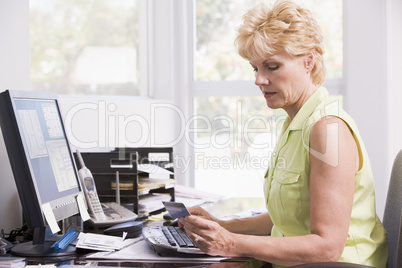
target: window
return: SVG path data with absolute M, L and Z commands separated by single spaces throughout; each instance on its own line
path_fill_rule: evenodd
M 141 80 L 139 63 L 141 54 L 140 35 L 140 0 L 30 0 L 30 31 L 31 53 L 31 84 L 33 90 L 44 91 L 52 91 L 62 94 L 78 94 L 141 95 Z
M 234 45 L 235 29 L 241 22 L 242 15 L 249 9 L 257 4 L 260 0 L 196 0 L 196 38 L 194 48 L 194 67 L 195 71 L 194 92 L 194 113 L 197 118 L 194 122 L 198 131 L 194 137 L 195 171 L 195 186 L 202 190 L 211 191 L 228 196 L 241 196 L 258 197 L 263 196 L 262 183 L 265 172 L 281 126 L 286 116 L 283 110 L 269 110 L 253 81 L 254 77 L 252 69 L 247 61 L 238 56 Z M 324 86 L 331 87 L 342 84 L 343 72 L 342 0 L 323 1 L 315 0 L 299 1 L 301 5 L 311 10 L 323 30 L 325 45 L 325 60 L 327 71 L 327 80 Z M 340 89 L 336 89 L 331 92 L 338 93 Z M 275 1 L 265 1 L 271 4 Z
M 236 28 L 241 22 L 242 15 L 249 9 L 255 6 L 261 0 L 241 0 L 237 1 L 229 0 L 196 0 L 196 32 L 195 57 L 196 80 L 203 81 L 215 81 L 224 80 L 228 81 L 245 80 L 254 80 L 254 75 L 248 63 L 238 55 L 234 46 L 234 41 L 236 34 Z M 342 30 L 342 0 L 323 1 L 317 0 L 305 0 L 298 3 L 311 11 L 320 25 L 324 34 L 325 50 L 325 60 L 328 79 L 342 78 L 343 55 Z M 264 1 L 268 4 L 275 1 Z

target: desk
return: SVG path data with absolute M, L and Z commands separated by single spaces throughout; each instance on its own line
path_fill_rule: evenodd
M 202 263 L 159 263 L 123 261 L 98 261 L 88 260 L 83 258 L 83 252 L 78 251 L 77 256 L 61 259 L 54 259 L 28 258 L 28 264 L 32 265 L 43 264 L 55 264 L 59 265 L 62 264 L 79 266 L 83 265 L 115 267 L 168 267 L 166 268 L 175 267 L 194 267 L 201 268 L 199 267 L 220 268 L 240 268 L 262 267 L 267 268 L 272 266 L 258 261 L 242 262 L 232 262 L 228 261 L 217 263 L 208 264 Z M 212 204 L 208 204 L 203 207 L 217 217 L 221 218 L 254 208 L 264 208 L 264 200 L 261 198 L 230 198 Z M 152 222 L 152 224 L 163 224 L 163 222 Z
M 254 198 L 242 197 L 233 198 L 225 199 L 216 203 L 205 206 L 206 210 L 213 215 L 219 218 L 221 218 L 239 213 L 240 212 L 249 210 L 255 208 L 265 208 L 265 202 L 264 198 Z

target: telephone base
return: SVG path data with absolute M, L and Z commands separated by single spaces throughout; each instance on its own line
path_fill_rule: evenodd
M 106 217 L 106 220 L 96 220 L 95 218 L 91 217 L 91 219 L 87 222 L 92 226 L 97 228 L 104 227 L 109 227 L 118 224 L 127 222 L 134 221 L 138 218 L 137 214 L 121 205 L 114 202 L 104 202 L 106 203 L 101 203 L 102 207 L 103 210 Z

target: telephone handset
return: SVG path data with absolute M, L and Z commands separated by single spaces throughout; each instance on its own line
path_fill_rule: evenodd
M 77 150 L 76 154 L 81 167 L 79 170 L 79 175 L 85 194 L 90 216 L 91 216 L 90 223 L 98 227 L 103 226 L 108 226 L 132 220 L 134 220 L 138 217 L 135 213 L 128 209 L 114 202 L 101 203 L 98 196 L 95 184 L 94 179 L 90 170 L 86 167 L 82 157 L 79 151 Z
M 96 189 L 95 185 L 94 180 L 90 171 L 86 167 L 79 169 L 80 177 L 81 179 L 83 184 L 89 211 L 92 217 L 99 221 L 106 220 L 106 216 L 103 211 L 102 206 L 99 200 Z

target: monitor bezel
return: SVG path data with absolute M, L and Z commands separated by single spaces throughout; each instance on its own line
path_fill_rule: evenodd
M 79 207 L 76 199 L 77 195 L 82 193 L 82 189 L 74 157 L 67 136 L 58 98 L 56 93 L 8 90 L 1 93 L 0 108 L 0 114 L 6 115 L 12 112 L 12 116 L 0 116 L 0 122 L 6 147 L 13 173 L 17 189 L 23 210 L 25 220 L 29 228 L 46 227 L 48 223 L 46 221 L 43 209 L 42 199 L 37 188 L 36 181 L 29 159 L 27 148 L 23 141 L 21 125 L 18 119 L 17 108 L 14 100 L 19 100 L 24 99 L 53 101 L 56 105 L 67 146 L 70 156 L 78 186 L 77 192 L 62 196 L 49 202 L 52 211 L 57 221 L 61 220 L 79 213 Z M 7 127 L 7 131 L 3 129 L 3 126 Z M 64 204 L 61 208 L 60 204 Z

